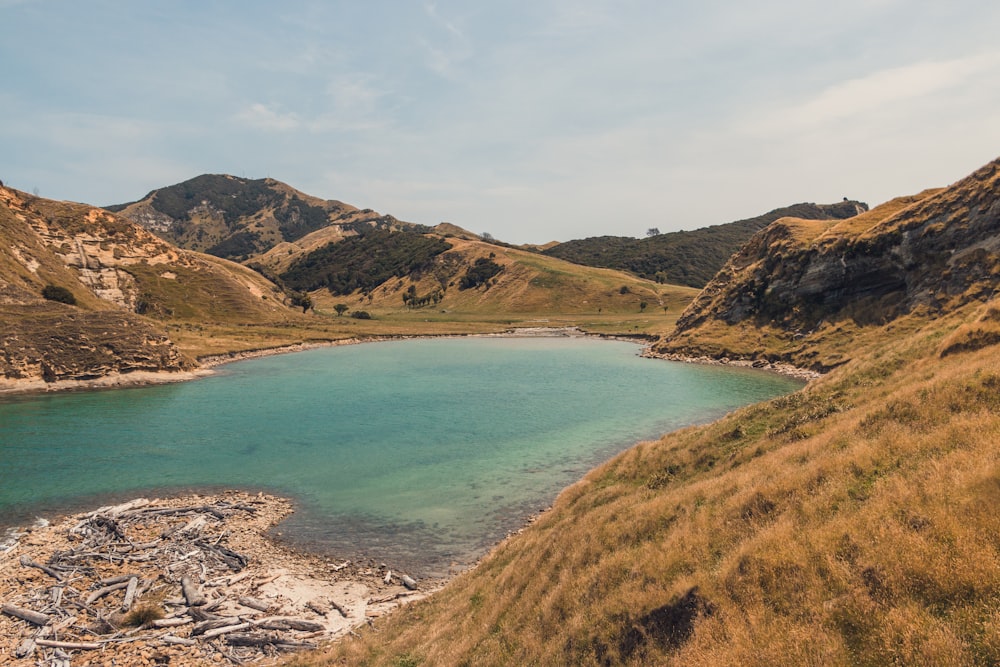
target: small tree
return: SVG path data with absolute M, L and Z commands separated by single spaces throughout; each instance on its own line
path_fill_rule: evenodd
M 349 310 L 349 306 L 345 304 L 341 303 L 337 303 L 334 307 L 334 309 L 337 313 L 338 317 L 343 316 L 344 313 Z
M 649 228 L 646 233 L 647 238 L 648 237 L 653 237 L 659 235 L 661 233 L 659 229 L 655 227 L 653 228 Z
M 640 304 L 640 312 L 645 312 L 643 311 L 647 308 L 648 304 L 646 301 L 641 301 Z
M 295 307 L 302 307 L 304 313 L 315 306 L 314 305 L 313 300 L 309 294 L 305 292 L 296 292 L 291 295 L 291 304 Z

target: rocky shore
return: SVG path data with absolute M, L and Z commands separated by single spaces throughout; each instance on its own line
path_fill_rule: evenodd
M 54 523 L 26 529 L 0 555 L 0 667 L 116 665 L 191 667 L 224 664 L 266 664 L 281 653 L 310 648 L 339 637 L 406 602 L 424 597 L 438 586 L 440 582 L 418 582 L 377 562 L 336 561 L 293 551 L 268 536 L 267 531 L 294 510 L 289 501 L 272 496 L 232 491 L 212 496 L 196 495 L 166 499 L 141 499 L 63 518 Z
M 808 382 L 821 377 L 823 373 L 797 367 L 791 364 L 780 362 L 771 362 L 761 359 L 734 359 L 726 357 L 718 359 L 707 356 L 693 356 L 676 353 L 656 353 L 650 348 L 646 348 L 641 355 L 647 358 L 660 359 L 672 361 L 713 365 L 722 365 L 758 369 L 772 372 Z

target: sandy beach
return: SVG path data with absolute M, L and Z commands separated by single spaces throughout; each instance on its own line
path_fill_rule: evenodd
M 294 511 L 288 500 L 268 495 L 232 491 L 214 495 L 193 495 L 163 499 L 140 499 L 69 516 L 24 530 L 0 558 L 0 665 L 24 667 L 39 664 L 98 665 L 169 665 L 176 667 L 227 664 L 267 664 L 280 654 L 310 648 L 337 638 L 407 602 L 423 598 L 442 584 L 437 581 L 416 581 L 382 563 L 339 561 L 295 551 L 268 536 L 268 530 Z

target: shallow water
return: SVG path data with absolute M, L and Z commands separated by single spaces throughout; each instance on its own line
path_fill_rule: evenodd
M 798 389 L 802 383 L 765 372 L 643 359 L 634 344 L 575 338 L 467 338 L 414 340 L 320 349 L 229 364 L 212 376 L 195 382 L 127 389 L 14 398 L 0 402 L 0 527 L 28 523 L 36 517 L 131 497 L 199 488 L 263 489 L 295 498 L 299 510 L 278 528 L 285 540 L 342 558 L 370 555 L 422 575 L 443 573 L 452 563 L 464 564 L 551 502 L 560 489 L 580 478 L 590 468 L 636 442 L 693 423 L 708 421 L 737 407 Z

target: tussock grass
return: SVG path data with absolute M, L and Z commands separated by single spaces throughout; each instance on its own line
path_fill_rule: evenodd
M 942 343 L 961 332 L 965 322 L 992 318 L 971 308 L 947 318 L 868 332 L 873 342 L 864 354 L 797 393 L 738 411 L 711 425 L 685 429 L 628 450 L 561 494 L 552 510 L 432 598 L 407 608 L 357 639 L 348 639 L 324 653 L 296 659 L 293 664 L 441 665 L 571 664 L 578 665 L 873 665 L 896 664 L 983 665 L 1000 663 L 1000 384 L 1000 354 L 995 346 L 940 354 Z

